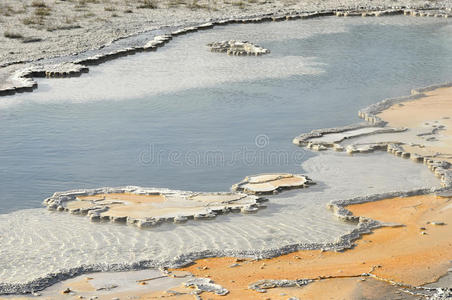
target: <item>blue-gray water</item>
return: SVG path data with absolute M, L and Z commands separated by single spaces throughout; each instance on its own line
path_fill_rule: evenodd
M 292 137 L 315 128 L 338 126 L 357 121 L 357 110 L 384 98 L 407 94 L 411 88 L 452 80 L 452 24 L 447 20 L 394 17 L 390 18 L 356 19 L 334 18 L 266 24 L 232 25 L 178 38 L 156 53 L 148 53 L 120 59 L 91 69 L 90 73 L 75 79 L 45 79 L 39 81 L 39 89 L 32 93 L 0 98 L 0 117 L 0 214 L 24 208 L 39 207 L 43 199 L 56 191 L 87 187 L 134 185 L 163 187 L 202 191 L 228 190 L 231 185 L 249 174 L 276 171 L 302 172 L 300 162 L 313 155 L 291 144 Z M 235 37 L 247 38 L 272 50 L 267 57 L 229 57 L 208 51 L 205 42 Z M 157 74 L 160 81 L 154 88 L 146 79 L 149 73 Z M 190 58 L 197 59 L 196 65 L 184 67 Z M 240 77 L 240 65 L 248 70 Z M 118 82 L 113 90 L 107 82 Z M 227 72 L 228 78 L 218 79 Z M 203 68 L 209 72 L 203 78 Z

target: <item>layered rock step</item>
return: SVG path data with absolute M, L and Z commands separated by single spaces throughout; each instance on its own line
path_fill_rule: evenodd
M 84 190 L 75 190 L 64 192 L 57 192 L 51 197 L 43 201 L 49 210 L 63 211 L 78 215 L 87 215 L 91 221 L 110 221 L 116 223 L 126 223 L 141 228 L 150 227 L 165 222 L 181 223 L 191 219 L 206 219 L 213 218 L 218 214 L 233 212 L 251 213 L 258 210 L 266 199 L 251 195 L 236 192 L 214 193 L 199 193 L 184 191 L 177 191 L 166 189 L 145 188 L 132 186 L 116 188 L 104 188 Z
M 281 173 L 276 173 L 274 174 L 264 174 L 249 176 L 240 182 L 232 186 L 232 190 L 249 194 L 259 195 L 270 194 L 275 194 L 280 192 L 284 190 L 308 187 L 310 185 L 314 184 L 314 182 L 306 176 L 297 174 Z

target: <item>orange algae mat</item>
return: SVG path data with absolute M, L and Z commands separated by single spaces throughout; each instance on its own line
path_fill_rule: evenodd
M 226 296 L 209 295 L 209 299 L 266 299 L 270 297 L 270 290 L 264 295 L 248 289 L 248 285 L 262 279 L 290 279 L 351 278 L 359 276 L 363 273 L 371 273 L 384 280 L 390 280 L 408 285 L 417 286 L 436 281 L 448 271 L 452 254 L 452 227 L 446 222 L 452 219 L 452 201 L 448 198 L 444 198 L 433 195 L 425 195 L 402 198 L 395 198 L 349 206 L 348 208 L 355 215 L 364 216 L 385 222 L 401 223 L 405 226 L 381 228 L 357 241 L 355 248 L 342 253 L 314 251 L 300 251 L 275 258 L 257 261 L 247 260 L 239 262 L 234 258 L 211 258 L 198 260 L 195 264 L 182 269 L 192 273 L 196 276 L 210 278 L 230 291 Z M 303 288 L 291 288 L 288 290 L 313 290 L 314 284 L 312 283 Z M 279 295 L 273 295 L 272 299 L 276 296 L 286 298 L 289 293 L 280 291 L 288 289 L 274 289 L 279 291 Z M 333 288 L 335 281 L 329 281 Z M 231 267 L 236 262 L 239 266 Z

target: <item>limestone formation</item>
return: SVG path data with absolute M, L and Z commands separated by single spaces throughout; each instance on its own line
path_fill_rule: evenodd
M 249 194 L 261 195 L 264 194 L 275 194 L 287 189 L 303 188 L 315 183 L 305 175 L 282 173 L 276 173 L 274 174 L 264 174 L 249 176 L 240 182 L 232 186 L 232 190 Z
M 144 188 L 132 186 L 116 188 L 104 188 L 85 190 L 75 190 L 64 192 L 57 192 L 51 197 L 43 201 L 49 210 L 65 211 L 77 215 L 87 215 L 91 221 L 107 221 L 134 225 L 140 228 L 150 227 L 165 222 L 181 223 L 191 219 L 206 219 L 213 218 L 218 214 L 230 212 L 237 212 L 248 213 L 257 211 L 265 199 L 255 196 L 237 192 L 221 193 L 198 193 L 183 191 L 176 191 L 165 189 Z
M 239 41 L 231 40 L 229 41 L 222 41 L 210 43 L 208 45 L 212 52 L 226 53 L 229 55 L 245 56 L 248 55 L 260 56 L 261 55 L 270 53 L 270 51 L 257 45 L 251 43 L 247 41 Z

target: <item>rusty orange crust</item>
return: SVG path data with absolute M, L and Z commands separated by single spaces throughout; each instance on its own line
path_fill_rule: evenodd
M 452 163 L 452 86 L 445 88 L 440 88 L 424 93 L 426 97 L 394 105 L 377 115 L 389 124 L 387 125 L 391 127 L 404 127 L 410 129 L 422 128 L 426 124 L 436 124 L 444 126 L 435 136 L 437 141 L 427 143 L 421 147 L 417 146 L 403 145 L 405 151 L 423 156 L 437 157 Z
M 374 233 L 366 235 L 356 242 L 356 247 L 341 253 L 314 251 L 300 251 L 279 257 L 257 261 L 249 259 L 243 260 L 229 257 L 201 259 L 189 267 L 178 269 L 189 272 L 199 277 L 208 277 L 229 290 L 229 295 L 221 296 L 210 293 L 202 293 L 203 299 L 286 299 L 297 296 L 301 299 L 355 299 L 372 294 L 378 295 L 391 287 L 368 277 L 362 282 L 361 274 L 370 272 L 380 278 L 410 285 L 420 285 L 436 281 L 441 276 L 446 273 L 450 265 L 449 261 L 452 256 L 452 224 L 447 224 L 448 220 L 452 220 L 452 200 L 432 195 L 423 195 L 404 198 L 395 198 L 349 206 L 348 209 L 356 215 L 365 216 L 385 222 L 401 223 L 406 226 L 393 228 L 388 227 L 377 229 Z M 317 281 L 302 288 L 277 288 L 261 293 L 248 289 L 248 285 L 262 279 L 313 279 Z M 143 293 L 138 286 L 135 292 L 119 293 L 112 290 L 110 294 L 99 296 L 98 299 L 125 298 L 132 296 L 136 299 L 194 299 L 192 295 L 175 295 L 164 291 Z M 77 295 L 71 296 L 58 294 L 50 299 L 76 299 Z M 189 293 L 190 289 L 180 286 L 170 289 L 183 293 Z M 67 286 L 76 291 L 82 286 Z M 435 225 L 430 222 L 442 223 L 446 225 Z M 231 267 L 234 263 L 240 266 Z M 341 287 L 340 293 L 335 290 Z M 27 299 L 23 297 L 15 299 Z M 331 293 L 326 291 L 336 291 Z
M 442 226 L 438 225 L 426 224 L 430 222 L 446 222 L 452 219 L 452 200 L 431 195 L 402 198 L 396 198 L 362 204 L 354 205 L 348 207 L 354 214 L 368 217 L 386 222 L 404 223 L 405 227 L 389 228 L 381 228 L 357 241 L 355 248 L 342 253 L 314 251 L 300 251 L 272 259 L 253 261 L 236 262 L 236 258 L 211 258 L 198 260 L 194 265 L 182 269 L 200 277 L 208 277 L 229 290 L 230 294 L 222 297 L 213 295 L 208 297 L 214 299 L 267 299 L 270 294 L 260 294 L 247 288 L 249 284 L 262 279 L 317 279 L 323 277 L 331 277 L 336 278 L 354 276 L 369 272 L 387 280 L 391 280 L 409 285 L 420 285 L 436 281 L 441 276 L 446 273 L 449 267 L 449 261 L 452 256 L 452 226 L 448 224 Z M 241 264 L 237 267 L 229 267 L 235 263 Z M 278 299 L 277 295 L 273 295 L 272 299 Z

